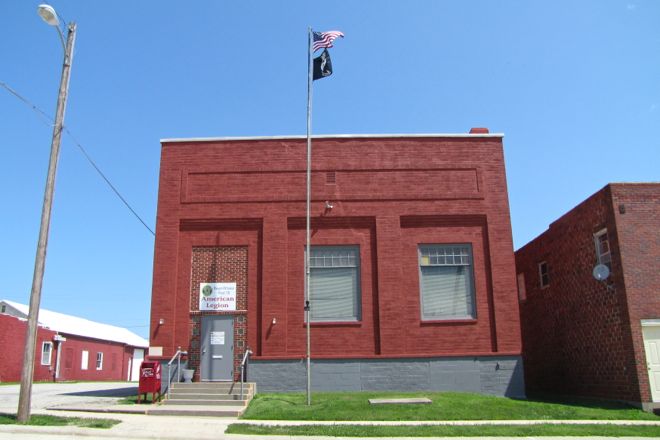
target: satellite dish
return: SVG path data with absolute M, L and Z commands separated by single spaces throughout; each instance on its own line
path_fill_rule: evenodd
M 593 269 L 592 274 L 595 279 L 599 281 L 603 281 L 607 279 L 608 278 L 610 274 L 610 270 L 609 269 L 606 265 L 602 264 L 597 264 Z

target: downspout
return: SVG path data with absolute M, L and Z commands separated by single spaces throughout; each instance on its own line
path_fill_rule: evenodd
M 63 341 L 56 341 L 57 343 L 57 349 L 55 371 L 55 381 L 57 381 L 60 377 L 60 364 Z

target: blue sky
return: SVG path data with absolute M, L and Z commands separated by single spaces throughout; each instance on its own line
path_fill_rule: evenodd
M 52 4 L 65 19 L 78 22 L 78 32 L 65 125 L 150 226 L 155 224 L 161 138 L 305 134 L 306 112 L 306 31 L 339 29 L 347 35 L 331 50 L 335 75 L 315 83 L 313 132 L 319 134 L 358 133 L 461 133 L 473 127 L 487 127 L 493 132 L 503 132 L 514 242 L 517 249 L 543 231 L 548 224 L 609 182 L 659 181 L 660 149 L 660 1 L 564 1 L 336 1 L 324 4 L 306 1 L 99 1 L 63 0 Z M 121 203 L 80 154 L 70 137 L 63 138 L 41 307 L 130 328 L 147 337 L 153 257 L 153 237 Z M 26 105 L 0 87 L 0 188 L 3 204 L 0 226 L 0 298 L 28 303 L 52 129 Z M 0 79 L 52 116 L 54 112 L 63 55 L 57 34 L 36 15 L 37 2 L 3 1 L 0 8 L 5 33 L 0 42 Z

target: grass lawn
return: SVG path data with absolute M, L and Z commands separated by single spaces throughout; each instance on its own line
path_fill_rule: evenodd
M 310 425 L 298 426 L 257 426 L 242 424 L 231 424 L 225 432 L 230 434 L 330 436 L 355 437 L 445 437 L 518 436 L 534 437 L 541 436 L 596 436 L 619 437 L 627 436 L 646 437 L 660 437 L 660 426 L 615 426 L 593 425 L 562 425 L 500 426 L 392 426 L 369 426 L 347 425 L 315 426 Z
M 522 400 L 468 393 L 446 392 L 428 392 L 406 393 L 384 392 L 320 392 L 312 394 L 312 406 L 306 406 L 306 395 L 302 393 L 257 394 L 242 417 L 246 419 L 269 420 L 329 420 L 346 421 L 359 420 L 420 421 L 451 420 L 552 420 L 556 419 L 615 420 L 653 420 L 660 421 L 660 417 L 622 404 L 590 400 L 576 400 L 560 402 L 536 400 Z M 408 405 L 404 404 L 370 405 L 367 399 L 387 397 L 429 397 L 434 403 L 426 404 Z
M 117 424 L 121 423 L 121 421 L 112 419 L 79 418 L 77 417 L 64 417 L 45 415 L 32 415 L 29 421 L 24 425 L 39 426 L 75 426 L 87 428 L 95 428 L 108 429 Z M 0 424 L 4 425 L 11 424 L 21 424 L 16 419 L 16 415 L 10 414 L 0 414 Z

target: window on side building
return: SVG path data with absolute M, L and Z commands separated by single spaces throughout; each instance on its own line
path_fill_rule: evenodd
M 546 263 L 545 261 L 538 264 L 539 272 L 539 277 L 540 287 L 543 288 L 548 287 L 550 282 L 549 270 L 547 262 Z
M 53 343 L 51 342 L 44 342 L 43 341 L 42 346 L 41 365 L 50 365 L 51 363 L 52 351 Z
M 420 245 L 418 250 L 420 271 L 421 308 L 422 320 L 474 319 L 476 315 L 474 303 L 473 270 L 472 249 L 470 244 L 435 244 L 431 245 Z
M 81 370 L 86 370 L 88 369 L 89 361 L 89 353 L 87 350 L 83 350 L 81 356 Z
M 359 246 L 312 246 L 310 257 L 310 292 L 311 322 L 332 322 L 357 321 L 361 320 L 360 299 L 360 259 Z
M 607 229 L 603 229 L 594 234 L 595 248 L 597 259 L 598 264 L 605 264 L 611 271 L 611 256 L 609 240 L 608 236 Z
M 103 352 L 97 352 L 96 363 L 96 370 L 102 370 L 103 366 Z

